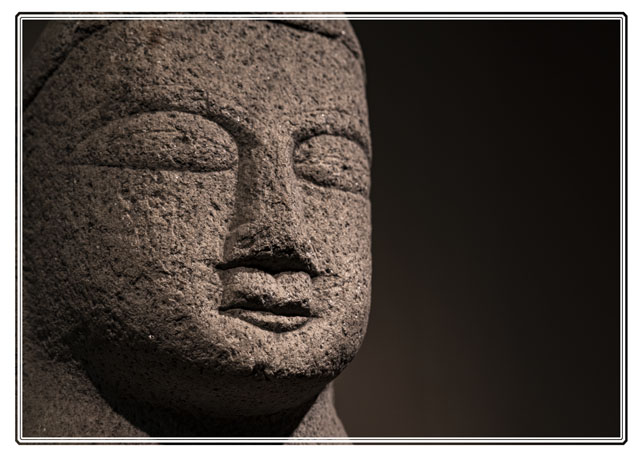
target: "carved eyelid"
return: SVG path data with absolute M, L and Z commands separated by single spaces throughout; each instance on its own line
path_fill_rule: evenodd
M 356 116 L 352 113 L 333 107 L 299 113 L 302 120 L 294 135 L 296 149 L 301 144 L 317 136 L 324 135 L 343 137 L 356 143 L 361 147 L 364 152 L 370 167 L 371 165 L 371 149 L 368 124 L 360 117 Z
M 295 174 L 299 177 L 322 187 L 333 188 L 352 193 L 368 196 L 370 185 L 370 165 L 369 158 L 360 143 L 344 135 L 334 135 L 325 133 L 313 136 L 297 144 L 294 151 L 293 161 Z
M 359 133 L 353 132 L 348 130 L 334 129 L 328 129 L 319 129 L 313 133 L 308 133 L 301 135 L 295 136 L 295 148 L 297 148 L 304 143 L 316 137 L 323 136 L 329 136 L 342 138 L 358 145 L 362 150 L 370 166 L 371 164 L 371 159 L 368 150 L 368 144 Z
M 88 165 L 135 169 L 186 171 L 195 172 L 211 172 L 227 170 L 236 165 L 238 158 L 238 147 L 232 136 L 219 124 L 200 115 L 181 111 L 156 111 L 142 113 L 113 121 L 100 129 L 81 142 L 66 160 L 71 165 Z

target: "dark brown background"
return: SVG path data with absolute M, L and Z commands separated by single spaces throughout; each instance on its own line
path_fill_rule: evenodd
M 368 75 L 368 95 L 374 151 L 372 204 L 374 213 L 373 250 L 374 259 L 373 302 L 368 335 L 356 360 L 336 382 L 337 408 L 351 436 L 559 436 L 563 437 L 618 436 L 620 415 L 620 319 L 619 270 L 620 24 L 616 21 L 352 21 L 364 49 Z M 25 26 L 24 48 L 29 50 L 42 25 Z

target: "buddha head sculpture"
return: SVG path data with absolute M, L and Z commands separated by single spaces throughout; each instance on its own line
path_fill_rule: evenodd
M 371 155 L 362 53 L 348 21 L 145 20 L 141 21 L 59 21 L 48 26 L 27 62 L 24 76 L 23 223 L 24 303 L 23 429 L 30 436 L 237 436 L 340 435 L 344 432 L 332 404 L 330 383 L 354 357 L 364 337 L 369 312 L 371 276 L 369 174 Z

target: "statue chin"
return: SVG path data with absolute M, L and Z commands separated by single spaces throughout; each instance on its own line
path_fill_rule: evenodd
M 354 357 L 364 338 L 369 313 L 371 272 L 370 145 L 362 53 L 347 21 L 56 21 L 48 26 L 26 63 L 24 130 L 24 350 L 23 429 L 28 436 L 337 436 L 345 435 L 333 405 L 331 382 Z
M 74 347 L 74 359 L 81 361 L 83 371 L 108 401 L 116 404 L 123 399 L 151 409 L 159 408 L 178 415 L 225 418 L 270 415 L 293 409 L 313 401 L 322 390 L 341 372 L 352 357 L 340 346 L 330 351 L 334 354 L 339 354 L 344 358 L 329 360 L 325 354 L 308 353 L 303 360 L 295 356 L 274 359 L 268 353 L 258 354 L 245 345 L 233 349 L 210 346 L 207 359 L 194 360 L 193 355 L 202 352 L 185 346 L 164 347 L 156 344 L 156 340 L 139 340 L 140 344 L 136 344 L 133 338 L 123 339 L 127 344 L 118 345 L 96 339 L 86 339 L 81 347 Z

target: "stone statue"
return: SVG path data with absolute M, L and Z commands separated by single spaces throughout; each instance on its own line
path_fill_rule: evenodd
M 54 21 L 47 27 L 25 65 L 23 136 L 23 436 L 284 436 L 345 436 L 345 431 L 334 409 L 331 382 L 354 357 L 364 336 L 369 312 L 371 275 L 369 177 L 371 154 L 362 52 L 348 21 L 117 20 L 113 21 Z

